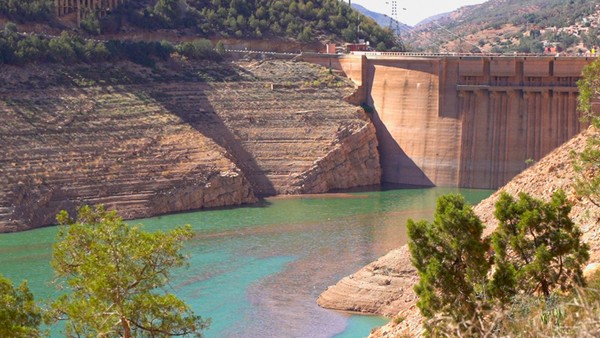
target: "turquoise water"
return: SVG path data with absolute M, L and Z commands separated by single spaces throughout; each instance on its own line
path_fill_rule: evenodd
M 184 213 L 134 221 L 145 225 L 146 229 L 167 229 L 176 225 L 191 224 L 196 235 L 186 246 L 186 252 L 190 257 L 190 267 L 176 272 L 172 283 L 173 291 L 191 305 L 196 313 L 212 319 L 212 325 L 206 333 L 208 337 L 366 337 L 372 328 L 386 323 L 387 319 L 371 316 L 358 316 L 319 308 L 314 301 L 324 289 L 382 255 L 406 242 L 405 225 L 408 218 L 431 219 L 437 197 L 448 192 L 461 192 L 473 204 L 490 195 L 491 191 L 444 188 L 412 189 L 268 199 L 255 206 L 229 209 Z M 17 283 L 26 278 L 37 299 L 49 298 L 57 294 L 51 284 L 52 272 L 49 263 L 56 228 L 50 227 L 21 233 L 0 235 L 0 273 Z M 52 336 L 61 337 L 59 329 L 54 329 Z

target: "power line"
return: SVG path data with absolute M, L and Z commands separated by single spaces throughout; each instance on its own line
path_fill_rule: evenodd
M 448 52 L 447 48 L 431 39 L 426 35 L 423 33 L 418 32 L 415 27 L 411 27 L 405 24 L 399 24 L 398 20 L 395 21 L 398 23 L 398 28 L 402 34 L 408 34 L 406 35 L 411 36 L 414 34 L 418 35 L 419 37 L 424 39 L 430 42 L 431 45 L 435 45 L 436 46 L 438 50 L 444 50 Z M 394 19 L 390 17 L 391 21 L 392 20 Z M 386 13 L 384 15 L 387 17 Z

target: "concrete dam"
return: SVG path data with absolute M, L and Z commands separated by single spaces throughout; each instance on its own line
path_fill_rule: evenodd
M 372 119 L 377 129 L 382 170 L 382 181 L 386 183 L 432 186 L 450 186 L 493 189 L 499 188 L 524 169 L 533 161 L 537 161 L 582 130 L 577 104 L 578 91 L 577 86 L 583 67 L 595 59 L 582 57 L 516 56 L 411 56 L 372 53 L 374 55 L 306 55 L 303 60 L 321 64 L 342 71 L 359 86 L 354 101 L 364 103 L 373 108 Z

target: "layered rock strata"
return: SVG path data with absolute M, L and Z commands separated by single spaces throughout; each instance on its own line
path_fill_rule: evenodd
M 415 306 L 416 298 L 413 288 L 418 279 L 417 273 L 411 263 L 408 249 L 405 244 L 400 249 L 394 250 L 350 276 L 346 277 L 320 295 L 317 303 L 322 307 L 347 311 L 354 311 L 403 318 L 398 324 L 392 321 L 387 325 L 372 333 L 371 337 L 417 336 L 421 334 L 421 316 Z M 573 169 L 571 151 L 579 152 L 583 150 L 590 134 L 598 133 L 595 129 L 591 128 L 552 152 L 536 164 L 517 176 L 497 192 L 477 205 L 474 209 L 477 214 L 487 226 L 485 233 L 490 234 L 496 227 L 493 214 L 495 201 L 503 190 L 515 196 L 522 191 L 547 201 L 555 190 L 561 189 L 565 191 L 570 201 L 574 204 L 570 216 L 580 227 L 583 232 L 583 239 L 590 247 L 590 262 L 600 261 L 600 208 L 594 205 L 587 199 L 576 196 L 573 185 L 576 175 Z M 586 175 L 597 175 L 597 172 L 591 172 Z
M 159 65 L 151 69 L 132 64 L 89 66 L 47 68 L 40 66 L 21 68 L 4 67 L 2 71 L 3 84 L 0 88 L 0 114 L 4 121 L 0 130 L 0 232 L 18 231 L 53 223 L 55 214 L 62 209 L 73 211 L 82 204 L 103 203 L 127 218 L 137 218 L 172 212 L 255 202 L 256 196 L 286 193 L 312 193 L 379 183 L 380 174 L 376 135 L 363 110 L 342 100 L 354 89 L 347 80 L 339 78 L 333 87 L 314 83 L 326 73 L 326 68 L 301 63 L 279 62 L 251 62 L 241 65 L 192 64 L 182 61 Z
M 192 128 L 179 117 L 166 111 L 157 103 L 122 89 L 115 90 L 101 87 L 88 87 L 74 91 L 70 88 L 55 88 L 42 90 L 14 91 L 1 96 L 0 109 L 6 122 L 1 126 L 0 139 L 3 151 L 0 155 L 1 168 L 0 231 L 15 231 L 53 223 L 55 214 L 62 209 L 73 211 L 78 205 L 100 203 L 117 210 L 126 218 L 148 217 L 157 214 L 201 208 L 254 202 L 255 198 L 246 179 L 237 167 L 223 155 L 224 151 L 214 142 Z

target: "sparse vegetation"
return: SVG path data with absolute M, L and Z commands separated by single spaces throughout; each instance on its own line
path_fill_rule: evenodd
M 465 327 L 472 330 L 460 330 L 455 328 L 449 332 L 449 336 L 469 336 L 520 337 L 528 338 L 547 337 L 596 337 L 600 332 L 600 274 L 597 272 L 587 278 L 588 287 L 579 287 L 568 293 L 553 293 L 549 298 L 537 297 L 525 294 L 519 294 L 512 298 L 507 308 L 488 314 L 485 318 L 484 329 L 474 332 L 472 323 L 465 323 Z
M 405 317 L 403 316 L 397 316 L 395 317 L 394 317 L 393 321 L 395 324 L 399 324 L 403 322 L 405 319 Z
M 459 16 L 446 16 L 437 20 L 436 24 L 424 25 L 417 30 L 407 39 L 410 44 L 419 48 L 439 49 L 453 51 L 468 52 L 459 42 L 465 40 L 470 41 L 471 45 L 476 45 L 488 52 L 505 53 L 509 52 L 532 53 L 541 53 L 545 48 L 559 47 L 558 51 L 569 49 L 573 53 L 579 52 L 578 44 L 582 43 L 589 49 L 598 46 L 597 31 L 597 23 L 588 18 L 593 15 L 597 15 L 599 0 L 572 0 L 568 1 L 556 0 L 528 0 L 524 1 L 516 0 L 501 1 L 497 0 L 492 0 L 482 4 L 462 9 Z M 470 32 L 473 36 L 466 36 L 464 32 Z M 495 34 L 499 35 L 498 40 L 494 42 Z M 483 38 L 484 44 L 479 43 Z M 427 35 L 427 39 L 422 38 Z
M 0 64 L 13 64 L 42 63 L 47 62 L 52 63 L 101 62 L 109 59 L 113 61 L 128 60 L 146 66 L 153 66 L 157 60 L 167 60 L 174 52 L 191 59 L 220 61 L 223 55 L 215 50 L 209 40 L 203 39 L 177 44 L 173 44 L 167 41 L 156 42 L 111 40 L 106 42 L 89 40 L 64 32 L 60 36 L 49 38 L 32 34 L 24 35 L 17 33 L 15 24 L 7 24 L 3 32 L 0 32 Z
M 600 206 L 600 139 L 597 133 L 593 133 L 587 142 L 585 149 L 579 154 L 573 154 L 575 169 L 578 175 L 575 187 L 578 194 L 587 199 L 596 206 Z M 600 118 L 597 106 L 600 95 L 600 61 L 596 60 L 584 68 L 582 78 L 578 81 L 579 93 L 578 101 L 580 110 L 584 115 L 584 119 L 593 125 L 596 131 L 600 130 Z M 595 215 L 597 219 L 600 215 Z
M 417 269 L 420 279 L 414 290 L 420 298 L 416 304 L 426 319 L 425 326 L 429 335 L 438 336 L 461 332 L 468 336 L 481 336 L 503 330 L 499 315 L 516 306 L 518 298 L 526 295 L 530 301 L 541 300 L 548 302 L 559 288 L 561 293 L 570 291 L 584 284 L 581 267 L 588 259 L 588 247 L 581 242 L 581 233 L 568 216 L 571 207 L 561 190 L 553 195 L 551 202 L 546 203 L 521 193 L 517 202 L 507 194 L 502 195 L 496 205 L 495 215 L 500 224 L 490 238 L 482 239 L 483 225 L 461 196 L 454 195 L 444 196 L 438 200 L 433 223 L 423 222 L 408 221 L 409 245 L 413 264 Z M 490 242 L 493 249 L 490 255 Z

